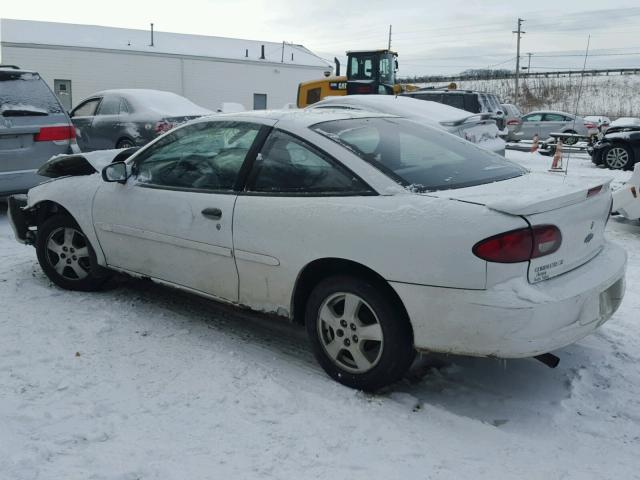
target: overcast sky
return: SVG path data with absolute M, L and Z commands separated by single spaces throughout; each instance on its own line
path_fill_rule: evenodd
M 515 68 L 516 35 L 512 34 L 518 17 L 524 18 L 522 47 L 523 65 L 527 66 L 530 51 L 532 70 L 582 68 L 589 33 L 591 38 L 587 68 L 640 67 L 640 5 L 638 0 L 603 1 L 581 0 L 538 0 L 534 2 L 482 0 L 458 0 L 406 2 L 383 0 L 316 0 L 312 2 L 301 0 L 186 0 L 171 2 L 139 0 L 79 1 L 1 0 L 0 17 L 78 23 L 144 29 L 154 21 L 156 30 L 263 40 L 300 43 L 329 61 L 350 49 L 370 49 L 387 47 L 389 24 L 393 25 L 392 48 L 399 52 L 400 75 L 455 73 L 471 68 Z

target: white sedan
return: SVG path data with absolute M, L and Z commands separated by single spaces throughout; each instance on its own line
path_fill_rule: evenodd
M 207 297 L 305 323 L 317 360 L 332 378 L 351 387 L 373 391 L 402 377 L 419 350 L 504 358 L 538 356 L 579 340 L 612 317 L 624 294 L 625 251 L 606 240 L 603 232 L 610 213 L 611 195 L 607 179 L 580 183 L 550 174 L 532 174 L 521 167 L 450 134 L 397 117 L 361 112 L 309 110 L 305 111 L 240 113 L 199 119 L 169 132 L 140 150 L 106 151 L 52 158 L 39 172 L 56 179 L 31 189 L 28 196 L 10 198 L 9 217 L 19 241 L 35 245 L 40 266 L 54 283 L 66 289 L 98 290 L 113 271 L 144 277 Z
M 465 139 L 481 147 L 504 156 L 506 143 L 500 136 L 500 131 L 490 113 L 470 113 L 464 110 L 436 102 L 401 96 L 381 95 L 349 95 L 328 97 L 306 108 L 309 109 L 337 109 L 362 110 L 399 116 L 424 124 L 438 128 Z

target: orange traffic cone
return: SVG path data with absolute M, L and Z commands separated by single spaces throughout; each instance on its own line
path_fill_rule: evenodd
M 539 147 L 539 137 L 536 133 L 533 138 L 533 141 L 530 151 L 532 153 L 538 152 L 537 151 Z
M 559 138 L 557 141 L 556 147 L 551 168 L 551 170 L 562 170 L 562 150 L 563 144 L 562 139 Z

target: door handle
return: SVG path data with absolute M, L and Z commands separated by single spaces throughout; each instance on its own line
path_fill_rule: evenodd
M 214 220 L 218 220 L 222 217 L 222 213 L 221 209 L 217 208 L 204 208 L 201 213 L 204 217 Z

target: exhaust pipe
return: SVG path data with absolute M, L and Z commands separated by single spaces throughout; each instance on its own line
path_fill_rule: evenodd
M 537 360 L 544 364 L 550 368 L 556 368 L 560 362 L 560 358 L 550 353 L 546 353 L 533 357 Z
M 336 76 L 340 76 L 340 71 L 341 67 L 340 62 L 337 57 L 334 57 L 335 67 L 335 74 Z

